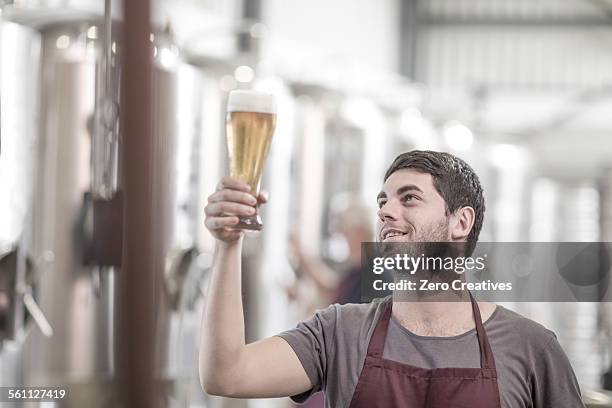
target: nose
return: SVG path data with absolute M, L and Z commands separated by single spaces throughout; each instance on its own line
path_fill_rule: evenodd
M 380 220 L 383 222 L 390 220 L 399 220 L 399 203 L 395 199 L 390 199 L 378 210 L 377 214 Z

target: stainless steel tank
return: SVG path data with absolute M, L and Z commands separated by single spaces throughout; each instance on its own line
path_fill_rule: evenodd
M 612 391 L 612 303 L 600 303 L 598 312 L 598 325 L 601 336 L 601 353 L 604 358 L 602 362 L 602 388 Z M 600 205 L 601 217 L 600 221 L 601 235 L 601 240 L 605 242 L 612 242 L 612 168 L 608 168 L 603 170 L 600 176 L 599 190 L 600 192 Z
M 53 329 L 53 335 L 47 338 L 38 331 L 31 331 L 24 348 L 25 384 L 68 386 L 72 389 L 71 401 L 87 402 L 90 406 L 104 406 L 105 384 L 110 381 L 112 370 L 112 331 L 113 269 L 89 264 L 85 256 L 88 245 L 88 224 L 92 206 L 92 150 L 94 110 L 96 102 L 96 42 L 87 34 L 92 24 L 85 22 L 76 24 L 56 25 L 42 29 L 42 74 L 40 115 L 41 125 L 36 192 L 34 199 L 33 247 L 36 254 L 47 254 L 48 263 L 41 268 L 38 285 L 41 307 L 45 312 Z
M 32 304 L 31 282 L 34 277 L 33 270 L 37 259 L 32 249 L 32 203 L 36 166 L 35 155 L 38 143 L 38 113 L 40 38 L 39 32 L 3 20 L 0 24 L 0 362 L 0 386 L 22 384 L 21 356 L 27 320 L 31 321 L 25 309 L 24 296 Z

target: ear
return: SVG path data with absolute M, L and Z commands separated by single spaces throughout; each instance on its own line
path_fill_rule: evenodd
M 471 207 L 467 206 L 459 209 L 451 216 L 450 222 L 450 226 L 449 230 L 451 237 L 452 241 L 460 241 L 458 242 L 466 241 L 468 236 L 470 233 L 475 221 L 475 210 Z

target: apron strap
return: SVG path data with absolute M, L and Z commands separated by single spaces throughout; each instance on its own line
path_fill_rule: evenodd
M 478 305 L 471 292 L 468 291 L 472 305 L 473 315 L 476 327 L 476 332 L 478 340 L 480 353 L 481 364 L 481 368 L 495 369 L 495 363 L 493 355 L 487 335 L 482 322 L 480 310 Z
M 384 306 L 383 306 L 381 315 L 379 318 L 369 343 L 367 352 L 367 356 L 379 359 L 383 356 L 384 347 L 392 310 L 392 297 L 390 300 L 386 301 Z

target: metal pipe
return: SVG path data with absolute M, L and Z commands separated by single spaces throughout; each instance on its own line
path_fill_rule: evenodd
M 155 341 L 156 303 L 159 299 L 160 257 L 155 254 L 158 241 L 155 237 L 155 227 L 160 210 L 154 201 L 155 188 L 152 173 L 156 166 L 155 145 L 152 135 L 152 88 L 152 54 L 149 41 L 150 29 L 150 0 L 124 0 L 123 49 L 122 55 L 124 66 L 122 71 L 121 90 L 122 102 L 121 106 L 120 187 L 124 196 L 123 250 L 121 270 L 117 275 L 115 319 L 117 323 L 115 365 L 122 407 L 158 407 L 159 398 L 154 391 L 160 388 L 155 386 Z
M 91 191 L 94 199 L 111 199 L 117 188 L 117 160 L 116 156 L 118 135 L 118 117 L 119 113 L 118 95 L 119 79 L 114 77 L 119 68 L 113 68 L 113 35 L 112 4 L 111 0 L 105 0 L 104 19 L 100 25 L 100 60 L 97 65 L 96 82 L 96 96 L 95 119 L 93 125 L 92 160 L 92 182 Z

